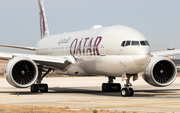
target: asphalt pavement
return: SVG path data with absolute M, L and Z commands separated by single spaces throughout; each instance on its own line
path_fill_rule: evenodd
M 68 107 L 68 108 L 76 110 L 83 109 L 100 109 L 116 111 L 121 111 L 144 112 L 159 112 L 180 113 L 180 77 L 177 78 L 175 82 L 171 85 L 167 87 L 155 87 L 148 84 L 140 77 L 137 81 L 131 82 L 133 86 L 132 87 L 135 91 L 133 97 L 122 97 L 119 92 L 102 92 L 101 87 L 102 83 L 107 82 L 109 78 L 103 77 L 61 77 L 57 78 L 44 78 L 43 83 L 47 83 L 49 86 L 49 93 L 31 93 L 29 88 L 16 88 L 8 84 L 5 78 L 0 78 L 0 105 L 15 105 L 26 106 L 26 105 L 30 106 L 57 107 L 64 108 Z M 124 86 L 125 82 L 126 81 L 122 82 L 121 78 L 118 78 L 114 81 L 121 83 L 122 87 Z

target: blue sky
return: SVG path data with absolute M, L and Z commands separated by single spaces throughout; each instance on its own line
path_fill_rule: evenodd
M 137 30 L 143 34 L 147 38 L 150 43 L 152 51 L 158 51 L 165 50 L 169 47 L 175 47 L 176 49 L 180 48 L 180 10 L 179 3 L 180 5 L 180 0 L 44 0 L 45 9 L 50 32 L 52 34 L 75 31 L 79 30 L 88 29 L 95 25 L 99 24 L 103 26 L 116 25 L 125 25 L 133 28 Z M 1 38 L 0 44 L 5 44 L 27 46 L 35 46 L 36 42 L 40 40 L 39 17 L 39 11 L 38 4 L 37 0 L 0 0 L 0 40 Z M 12 49 L 0 48 L 0 51 L 5 52 L 26 52 L 21 50 Z

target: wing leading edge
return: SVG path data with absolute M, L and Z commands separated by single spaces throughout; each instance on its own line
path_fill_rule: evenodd
M 9 45 L 2 45 L 1 43 L 0 47 L 4 47 L 13 48 L 27 50 L 36 51 L 36 48 L 34 47 L 27 47 L 21 46 Z
M 73 60 L 72 62 L 72 58 L 66 57 L 49 56 L 41 55 L 36 55 L 26 54 L 10 53 L 6 53 L 0 52 L 0 59 L 6 60 L 10 60 L 14 58 L 15 57 L 27 57 L 34 61 L 36 63 L 47 66 L 47 67 L 51 67 L 56 68 L 63 70 L 64 69 L 70 64 L 74 62 Z
M 180 55 L 180 49 L 176 49 L 178 50 L 171 50 L 165 51 L 151 52 L 151 55 L 153 55 L 153 57 L 160 56 L 165 56 L 163 57 L 174 55 Z

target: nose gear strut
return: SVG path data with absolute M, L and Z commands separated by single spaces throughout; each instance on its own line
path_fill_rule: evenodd
M 133 78 L 137 77 L 137 74 L 126 74 L 126 84 L 124 86 L 126 87 L 121 90 L 121 94 L 123 97 L 128 96 L 133 96 L 134 94 L 134 90 L 131 88 L 129 87 L 133 85 L 130 83 L 130 79 L 133 75 Z

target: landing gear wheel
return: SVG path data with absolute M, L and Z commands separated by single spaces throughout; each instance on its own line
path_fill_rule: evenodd
M 37 85 L 39 84 L 33 84 L 31 87 L 31 92 L 38 92 L 40 89 L 40 92 L 48 92 L 48 85 L 47 84 L 43 84 Z
M 112 88 L 113 90 L 113 86 L 115 88 L 114 91 L 119 92 L 121 91 L 121 84 L 117 83 L 114 83 Z
M 102 85 L 102 91 L 105 92 L 107 91 L 107 85 L 108 84 L 104 83 Z
M 130 95 L 130 91 L 126 88 L 124 88 L 121 90 L 121 94 L 123 97 L 128 96 Z
M 102 91 L 105 92 L 110 92 L 111 90 L 111 85 L 107 83 L 103 83 L 102 86 Z
M 40 84 L 39 87 L 40 92 L 48 92 L 48 85 L 46 84 Z
M 102 86 L 102 91 L 105 92 L 120 92 L 121 88 L 121 85 L 118 83 L 108 84 L 110 83 L 103 83 Z
M 38 84 L 33 84 L 31 87 L 31 92 L 38 92 Z
M 129 88 L 129 93 L 130 91 L 129 96 L 133 96 L 134 94 L 134 90 L 131 88 Z

